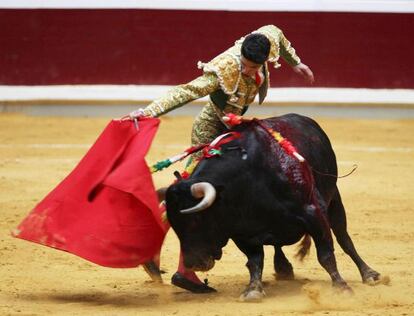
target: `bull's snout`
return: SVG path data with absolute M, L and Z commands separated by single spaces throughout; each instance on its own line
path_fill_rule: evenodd
M 216 250 L 218 251 L 214 251 L 213 256 L 214 259 L 216 260 L 220 260 L 222 256 L 222 250 L 220 249 Z
M 211 270 L 214 266 L 215 265 L 215 261 L 213 257 L 212 256 L 208 256 L 194 255 L 190 254 L 188 255 L 184 254 L 184 264 L 186 268 L 195 271 L 207 271 Z

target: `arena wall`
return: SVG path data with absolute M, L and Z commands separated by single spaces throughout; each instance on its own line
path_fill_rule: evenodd
M 235 11 L 194 9 L 92 8 L 15 8 L 3 7 L 0 12 L 0 85 L 122 84 L 172 85 L 188 81 L 201 73 L 196 66 L 198 60 L 207 61 L 233 44 L 234 40 L 263 25 L 274 24 L 283 29 L 288 39 L 292 42 L 303 62 L 312 67 L 317 79 L 315 87 L 372 88 L 414 89 L 414 67 L 410 66 L 414 55 L 414 47 L 410 30 L 414 30 L 414 14 L 410 12 L 383 12 L 261 11 Z M 271 72 L 273 87 L 291 87 L 306 86 L 305 82 L 291 71 L 286 63 L 282 63 L 282 68 Z

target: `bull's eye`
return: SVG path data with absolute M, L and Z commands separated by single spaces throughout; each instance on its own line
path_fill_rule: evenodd
M 247 158 L 247 152 L 243 147 L 239 146 L 230 146 L 226 148 L 226 151 L 239 150 L 240 150 L 241 154 L 241 158 L 242 160 L 246 160 Z

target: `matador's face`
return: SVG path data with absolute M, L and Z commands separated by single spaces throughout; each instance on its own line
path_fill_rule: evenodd
M 248 76 L 254 76 L 257 71 L 259 70 L 262 65 L 261 64 L 257 64 L 247 59 L 243 56 L 242 55 L 240 59 L 242 68 L 242 74 Z

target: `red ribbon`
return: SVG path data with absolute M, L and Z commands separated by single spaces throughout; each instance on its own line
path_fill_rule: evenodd
M 231 141 L 240 137 L 242 135 L 238 132 L 231 132 L 228 136 L 222 139 L 216 144 L 212 146 L 213 145 L 206 146 L 203 150 L 203 157 L 206 158 L 210 158 L 217 155 L 217 153 L 210 153 L 210 151 L 215 150 L 219 151 L 220 149 L 221 151 L 221 146 Z
M 291 142 L 286 139 L 281 140 L 279 143 L 284 150 L 290 155 L 293 155 L 293 153 L 297 152 L 296 148 L 293 146 Z
M 244 121 L 243 120 L 242 116 L 236 115 L 232 113 L 227 113 L 225 116 L 230 120 L 226 121 L 226 124 L 232 127 L 240 124 Z

